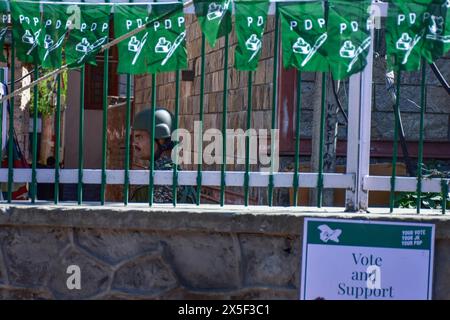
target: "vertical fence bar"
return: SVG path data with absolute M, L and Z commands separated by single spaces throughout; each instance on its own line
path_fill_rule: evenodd
M 60 167 L 60 146 L 61 124 L 61 74 L 58 74 L 56 79 L 57 83 L 57 94 L 56 113 L 56 117 L 55 140 L 55 174 L 54 197 L 54 203 L 58 205 L 59 199 L 59 185 L 60 175 L 59 171 Z
M 247 109 L 247 117 L 246 122 L 247 130 L 245 139 L 246 153 L 245 165 L 244 186 L 244 202 L 245 206 L 249 206 L 249 183 L 250 173 L 249 175 L 250 169 L 250 137 L 251 133 L 250 128 L 251 130 L 252 108 L 252 74 L 250 70 L 248 73 L 248 86 Z
M 9 126 L 8 149 L 8 196 L 7 194 L 8 199 L 8 203 L 11 203 L 12 199 L 13 174 L 13 146 L 14 124 L 14 102 L 15 100 L 13 96 L 10 100 L 9 108 L 10 106 L 9 115 Z M 11 85 L 10 92 L 14 92 L 15 88 L 15 44 L 14 37 L 12 37 L 11 44 Z
M 197 206 L 200 205 L 201 199 L 202 177 L 203 150 L 203 132 L 204 124 L 203 126 L 204 116 L 204 95 L 205 73 L 205 49 L 206 45 L 205 36 L 202 32 L 201 49 L 201 68 L 200 91 L 200 101 L 199 120 L 200 124 L 198 142 L 198 154 L 197 177 L 197 189 L 196 202 Z
M 102 140 L 102 155 L 101 188 L 100 195 L 101 205 L 105 205 L 106 179 L 106 174 L 107 152 L 107 123 L 108 119 L 107 115 L 108 109 L 108 98 L 109 62 L 109 51 L 107 48 L 104 53 L 104 62 L 103 85 L 103 117 Z
M 129 189 L 130 181 L 129 177 L 130 163 L 130 129 L 131 107 L 131 74 L 127 74 L 126 91 L 126 112 L 125 127 L 126 131 L 125 136 L 125 158 L 124 189 L 124 198 L 123 196 L 124 205 L 127 205 L 129 201 Z
M 152 98 L 151 125 L 152 131 L 150 145 L 150 154 L 149 177 L 149 186 L 148 190 L 149 206 L 153 206 L 154 184 L 154 142 L 153 138 L 155 135 L 155 121 L 156 97 L 156 74 L 152 74 L 152 85 L 151 90 Z
M 396 173 L 396 169 L 398 153 L 398 142 L 399 120 L 398 116 L 399 110 L 400 97 L 401 75 L 401 71 L 398 71 L 397 76 L 396 96 L 396 100 L 394 110 L 394 119 L 395 123 L 394 127 L 393 146 L 392 170 L 391 180 L 390 201 L 390 213 L 393 213 L 395 202 Z
M 84 98 L 85 92 L 84 85 L 85 87 L 85 64 L 80 69 L 80 99 L 79 122 L 79 130 L 78 135 L 79 139 L 78 152 L 78 176 L 77 195 L 77 199 L 78 205 L 81 205 L 83 200 L 83 179 L 84 157 L 84 114 L 85 102 Z
M 444 214 L 446 213 L 447 205 L 447 200 L 449 192 L 449 181 L 443 179 L 441 182 L 441 187 L 442 205 L 441 203 L 442 210 L 442 214 Z
M 85 102 L 84 98 L 85 90 L 84 88 L 85 84 L 85 63 L 80 68 L 80 96 L 79 125 L 78 140 L 79 138 L 78 145 L 78 172 L 77 195 L 77 201 L 78 205 L 81 205 L 83 200 L 83 179 L 84 157 L 84 112 Z M 81 2 L 85 2 L 85 0 L 81 0 Z
M 320 208 L 322 207 L 323 197 L 323 174 L 324 140 L 325 121 L 326 105 L 326 98 L 327 80 L 328 74 L 323 72 L 322 77 L 322 86 L 321 109 L 320 125 L 319 158 L 318 178 L 317 189 L 317 207 Z
M 180 71 L 176 71 L 175 97 L 175 103 L 174 128 L 173 128 L 176 133 L 174 139 L 176 144 L 175 148 L 178 148 L 178 142 L 179 144 L 177 131 L 179 124 L 179 107 L 180 101 L 179 103 L 180 80 Z M 178 188 L 178 149 L 174 154 L 173 178 L 172 185 L 172 203 L 175 208 L 177 204 Z
M 130 136 L 131 100 L 131 74 L 126 74 L 126 108 L 125 131 L 126 129 L 125 138 L 125 149 L 124 178 L 124 182 L 123 201 L 125 206 L 128 205 L 129 199 L 129 190 L 130 180 L 129 176 L 130 164 Z M 134 0 L 129 0 L 130 3 L 134 2 Z
M 36 168 L 37 160 L 37 137 L 38 103 L 38 86 L 36 85 L 33 89 L 33 124 L 32 147 L 32 180 L 30 188 L 31 194 L 31 203 L 35 203 L 37 196 Z M 38 79 L 39 74 L 38 70 L 38 66 L 39 65 L 35 64 L 34 69 L 34 80 Z
M 279 23 L 278 8 L 278 4 L 276 1 L 275 6 L 275 23 L 274 38 L 273 73 L 273 88 L 272 103 L 271 136 L 271 151 L 270 149 L 271 157 L 271 162 L 269 179 L 268 192 L 268 203 L 270 207 L 273 206 L 274 177 L 273 173 L 274 161 L 275 139 L 274 135 L 274 131 L 276 127 L 277 115 L 278 86 L 278 67 L 279 45 Z
M 294 170 L 293 185 L 293 202 L 294 206 L 298 206 L 298 201 L 299 179 L 299 161 L 300 135 L 301 113 L 301 89 L 302 85 L 301 72 L 297 70 L 297 96 L 296 101 L 296 129 L 295 152 Z
M 424 116 L 426 105 L 426 64 L 423 58 L 422 60 L 422 64 L 421 87 L 421 105 L 420 116 L 419 139 L 418 153 L 417 176 L 417 213 L 419 214 L 421 210 L 422 187 L 422 183 L 423 157 L 424 131 Z
M 221 175 L 220 198 L 220 206 L 224 206 L 225 202 L 226 173 L 227 149 L 227 136 L 226 132 L 227 124 L 228 100 L 228 65 L 229 43 L 229 34 L 225 34 L 224 57 L 224 76 L 223 101 L 222 124 L 222 154 Z
M 4 105 L 2 101 L 0 104 L 0 148 L 0 168 L 3 158 L 3 115 L 4 117 L 3 110 Z M 7 82 L 5 78 L 5 70 L 6 69 L 2 68 L 0 74 L 0 81 L 4 83 L 8 83 Z M 0 198 L 3 199 L 3 196 Z M 0 192 L 2 192 L 1 189 Z

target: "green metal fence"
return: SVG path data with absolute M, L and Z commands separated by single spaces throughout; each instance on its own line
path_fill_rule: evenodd
M 80 68 L 80 78 L 78 168 L 74 170 L 60 168 L 61 122 L 61 71 L 46 73 L 46 77 L 56 76 L 57 86 L 55 145 L 55 166 L 54 171 L 37 169 L 37 108 L 38 94 L 37 86 L 32 83 L 34 96 L 31 169 L 15 169 L 13 144 L 9 143 L 7 152 L 8 169 L 1 169 L 0 180 L 7 183 L 6 202 L 13 203 L 13 182 L 28 182 L 30 189 L 30 202 L 37 203 L 37 184 L 44 182 L 54 183 L 54 204 L 60 204 L 59 193 L 61 183 L 77 183 L 77 204 L 83 204 L 84 184 L 100 184 L 100 205 L 106 205 L 106 184 L 123 185 L 123 204 L 128 206 L 130 199 L 130 187 L 142 181 L 142 176 L 148 177 L 148 206 L 154 206 L 154 193 L 157 180 L 171 179 L 173 206 L 177 206 L 178 186 L 189 185 L 196 188 L 196 206 L 201 205 L 202 188 L 206 186 L 220 186 L 219 206 L 226 205 L 226 187 L 244 187 L 244 205 L 249 206 L 250 187 L 267 187 L 267 206 L 274 206 L 274 188 L 293 188 L 293 204 L 298 207 L 298 188 L 317 189 L 316 207 L 321 208 L 324 188 L 346 189 L 347 210 L 366 210 L 368 206 L 368 191 L 390 191 L 389 211 L 394 213 L 396 191 L 414 191 L 417 201 L 417 213 L 420 213 L 422 194 L 428 192 L 441 192 L 441 213 L 445 213 L 448 194 L 449 177 L 425 176 L 423 168 L 424 122 L 426 103 L 426 63 L 422 63 L 420 127 L 419 152 L 417 166 L 417 177 L 398 177 L 396 171 L 398 160 L 398 143 L 400 120 L 401 73 L 396 74 L 396 94 L 392 170 L 391 177 L 374 177 L 369 175 L 367 162 L 370 158 L 370 116 L 372 91 L 371 82 L 373 63 L 372 57 L 364 72 L 351 78 L 349 96 L 354 106 L 348 106 L 350 112 L 347 163 L 347 172 L 343 174 L 323 172 L 327 72 L 322 75 L 322 88 L 319 147 L 319 167 L 316 173 L 300 172 L 300 150 L 301 98 L 302 82 L 298 80 L 295 131 L 294 172 L 274 172 L 272 164 L 269 174 L 250 171 L 250 136 L 246 135 L 245 172 L 231 172 L 226 170 L 227 144 L 222 144 L 222 163 L 218 172 L 203 171 L 202 160 L 203 140 L 199 139 L 197 171 L 179 171 L 175 165 L 172 172 L 159 172 L 155 170 L 154 145 L 150 145 L 151 158 L 148 170 L 139 171 L 130 169 L 132 90 L 132 75 L 126 77 L 125 157 L 123 170 L 107 170 L 107 148 L 109 49 L 121 39 L 115 39 L 103 48 L 104 59 L 102 127 L 102 158 L 100 170 L 84 170 L 85 91 L 85 65 Z M 223 142 L 227 137 L 229 46 L 230 36 L 226 35 L 223 51 L 223 85 L 222 126 Z M 276 1 L 271 10 L 275 17 L 272 88 L 277 88 L 280 67 L 279 60 L 280 31 L 278 10 Z M 206 48 L 205 35 L 201 37 L 200 97 L 197 116 L 201 124 L 200 131 L 203 136 Z M 246 126 L 250 129 L 252 121 L 253 72 L 248 72 L 248 86 Z M 179 128 L 181 75 L 179 70 L 175 74 L 175 129 Z M 271 130 L 278 129 L 278 90 L 272 90 Z M 157 77 L 152 73 L 151 82 L 152 129 L 154 137 L 155 110 L 157 98 Z M 11 45 L 10 68 L 10 83 L 17 85 L 15 65 L 16 53 L 13 39 Z M 14 136 L 15 95 L 10 96 L 9 137 Z M 35 82 L 45 75 L 36 64 L 32 73 Z M 271 139 L 271 151 L 276 148 L 275 139 Z M 17 95 L 20 91 L 14 91 L 14 86 L 10 84 L 10 91 Z M 275 152 L 271 152 L 271 165 L 275 160 Z M 297 72 L 298 78 L 301 79 L 301 73 Z

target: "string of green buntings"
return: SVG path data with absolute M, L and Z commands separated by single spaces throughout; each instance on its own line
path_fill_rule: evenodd
M 183 3 L 157 4 L 148 3 L 135 5 L 117 4 L 92 6 L 84 3 L 70 4 L 24 1 L 2 1 L 0 5 L 0 47 L 3 48 L 8 24 L 8 14 L 11 13 L 12 31 L 18 59 L 23 62 L 38 64 L 47 69 L 55 69 L 66 63 L 75 68 L 87 63 L 96 64 L 95 57 L 110 36 L 110 25 L 114 19 L 114 37 L 118 38 L 140 27 L 146 26 L 142 31 L 118 43 L 119 61 L 117 72 L 131 74 L 170 72 L 187 68 L 186 31 Z M 282 56 L 284 68 L 295 68 L 301 71 L 322 72 L 330 71 L 335 79 L 344 79 L 365 69 L 372 42 L 371 29 L 374 25 L 370 12 L 371 0 L 313 0 L 296 2 L 277 3 L 277 12 L 280 16 Z M 422 58 L 431 63 L 446 54 L 450 48 L 450 0 L 390 0 L 386 28 L 386 43 L 389 69 L 412 71 L 419 69 Z M 262 51 L 270 1 L 266 0 L 194 0 L 194 8 L 200 28 L 211 47 L 215 46 L 217 39 L 230 33 L 234 24 L 237 42 L 235 52 L 235 69 L 251 71 L 257 70 Z M 233 7 L 235 16 L 233 23 L 231 17 Z M 2 49 L 0 60 L 5 61 Z

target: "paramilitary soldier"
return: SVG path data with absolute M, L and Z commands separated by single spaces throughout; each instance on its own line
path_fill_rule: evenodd
M 150 143 L 153 139 L 154 147 L 154 170 L 173 170 L 175 164 L 171 160 L 171 152 L 175 145 L 171 139 L 174 117 L 169 111 L 163 108 L 156 108 L 155 113 L 155 137 L 151 140 L 151 123 L 152 109 L 145 109 L 136 115 L 132 126 L 133 132 L 133 145 L 135 158 L 145 161 L 150 161 L 151 157 L 150 150 Z M 154 203 L 171 203 L 173 198 L 171 186 L 163 185 L 165 186 L 158 185 L 154 187 Z M 195 203 L 195 192 L 192 187 L 179 186 L 177 193 L 177 202 L 184 203 Z M 132 194 L 131 201 L 136 202 L 148 202 L 148 186 L 141 186 Z

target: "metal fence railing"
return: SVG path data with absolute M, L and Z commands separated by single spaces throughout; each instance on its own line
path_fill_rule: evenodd
M 131 185 L 148 185 L 149 198 L 148 205 L 153 206 L 154 186 L 163 185 L 171 186 L 173 194 L 173 205 L 177 206 L 178 186 L 194 186 L 197 194 L 196 204 L 201 205 L 202 186 L 220 186 L 220 206 L 226 205 L 226 187 L 242 187 L 244 191 L 244 205 L 249 206 L 250 187 L 267 187 L 269 206 L 274 206 L 274 188 L 293 188 L 293 202 L 296 207 L 299 203 L 298 194 L 299 187 L 317 189 L 316 206 L 321 208 L 324 189 L 345 189 L 347 210 L 368 210 L 368 195 L 370 191 L 390 191 L 390 209 L 393 213 L 396 192 L 416 192 L 419 213 L 422 193 L 442 193 L 442 212 L 445 214 L 450 178 L 423 175 L 424 114 L 426 99 L 426 64 L 423 64 L 422 72 L 419 152 L 417 177 L 397 177 L 397 164 L 398 138 L 394 139 L 391 176 L 373 176 L 369 175 L 372 94 L 373 47 L 369 53 L 367 66 L 364 71 L 351 77 L 349 83 L 349 92 L 346 173 L 325 173 L 323 169 L 324 146 L 326 77 L 323 77 L 320 126 L 319 171 L 310 173 L 300 171 L 300 123 L 302 82 L 298 81 L 297 93 L 294 168 L 293 172 L 251 172 L 250 165 L 251 150 L 249 146 L 250 136 L 246 136 L 245 171 L 227 171 L 226 161 L 227 149 L 226 143 L 222 144 L 222 163 L 220 171 L 204 171 L 202 164 L 202 140 L 198 141 L 199 146 L 197 171 L 179 171 L 176 165 L 172 171 L 154 170 L 153 144 L 151 144 L 149 170 L 130 170 L 130 124 L 132 105 L 132 75 L 126 75 L 125 155 L 123 170 L 108 170 L 107 165 L 108 65 L 109 53 L 107 49 L 116 44 L 115 39 L 104 50 L 104 66 L 102 134 L 102 164 L 100 169 L 85 169 L 83 156 L 84 146 L 85 66 L 80 67 L 81 78 L 80 83 L 79 143 L 78 148 L 78 169 L 60 169 L 61 115 L 61 76 L 58 72 L 48 73 L 46 77 L 55 75 L 58 86 L 55 116 L 55 169 L 37 169 L 37 162 L 37 112 L 33 113 L 33 121 L 31 168 L 15 168 L 13 143 L 9 143 L 7 151 L 8 167 L 0 169 L 0 182 L 7 183 L 6 202 L 13 203 L 13 183 L 29 183 L 31 204 L 37 201 L 37 183 L 54 183 L 54 204 L 60 204 L 59 193 L 60 184 L 77 184 L 77 204 L 83 204 L 83 191 L 86 184 L 100 184 L 100 205 L 106 204 L 105 194 L 107 185 L 123 185 L 124 205 L 129 203 Z M 222 130 L 223 142 L 227 136 L 229 35 L 226 35 L 224 48 Z M 279 73 L 279 27 L 277 2 L 273 2 L 269 13 L 275 14 L 273 79 L 272 86 L 276 89 Z M 200 97 L 198 109 L 198 120 L 203 123 L 205 111 L 204 106 L 206 48 L 205 35 L 201 37 Z M 253 72 L 248 72 L 248 79 L 246 127 L 250 129 L 252 118 Z M 14 134 L 15 97 L 21 92 L 10 84 L 10 91 L 14 93 L 10 98 L 8 134 L 11 138 Z M 179 127 L 180 103 L 180 70 L 175 75 L 175 129 Z M 9 82 L 17 85 L 15 63 L 10 63 L 10 67 L 0 74 L 2 82 Z M 271 129 L 277 129 L 278 92 L 274 89 L 271 108 Z M 398 80 L 396 89 L 395 126 L 394 138 L 398 136 L 399 126 L 399 104 L 401 93 L 400 80 Z M 157 86 L 156 73 L 151 75 L 151 105 L 156 108 Z M 45 75 L 39 73 L 39 66 L 35 66 L 33 73 L 34 81 Z M 12 38 L 10 62 L 16 59 L 14 40 Z M 34 110 L 37 110 L 38 92 L 34 84 Z M 189 0 L 185 5 L 185 13 L 192 14 L 192 5 Z M 377 3 L 382 13 L 385 17 L 387 4 Z M 275 139 L 271 139 L 271 150 L 275 150 Z M 271 164 L 275 161 L 272 151 Z M 401 73 L 395 76 L 401 80 Z M 302 73 L 298 72 L 299 80 Z

